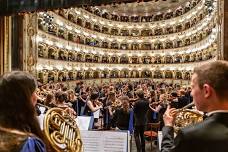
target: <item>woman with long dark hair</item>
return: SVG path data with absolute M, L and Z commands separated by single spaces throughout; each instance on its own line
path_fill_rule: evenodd
M 0 79 L 0 135 L 1 133 L 0 140 L 0 151 L 3 152 L 11 152 L 11 151 L 15 152 L 19 151 L 21 152 L 30 151 L 41 152 L 45 152 L 46 150 L 45 144 L 49 145 L 46 139 L 40 128 L 36 115 L 35 107 L 37 99 L 36 90 L 37 86 L 36 81 L 30 74 L 20 71 L 14 71 L 3 75 Z

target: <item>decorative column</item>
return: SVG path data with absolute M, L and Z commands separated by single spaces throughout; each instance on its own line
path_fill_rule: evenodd
M 37 75 L 36 64 L 37 66 L 38 52 L 38 46 L 37 37 L 38 22 L 37 17 L 37 13 L 32 13 L 24 15 L 24 22 L 23 20 L 24 26 L 24 37 L 23 35 L 24 42 L 23 47 L 24 53 L 24 65 L 23 70 L 27 71 L 35 75 Z
M 24 25 L 24 15 L 15 15 L 11 16 L 11 28 L 12 26 L 11 31 L 12 29 L 11 38 L 11 66 L 12 70 L 24 70 L 24 62 L 25 58 L 24 53 L 25 53 L 24 46 L 25 38 L 24 40 L 24 35 L 25 33 L 23 25 Z
M 3 73 L 11 71 L 11 17 L 6 17 L 2 16 L 4 17 L 0 17 L 0 75 L 4 74 Z
M 221 7 L 219 9 L 219 16 L 220 28 L 221 26 L 220 31 L 220 44 L 217 46 L 223 46 L 223 48 L 217 47 L 219 48 L 217 49 L 222 51 L 219 53 L 222 55 L 218 58 L 221 59 L 228 60 L 228 27 L 227 29 L 228 25 L 228 1 L 224 0 L 222 0 L 218 1 L 219 5 L 217 6 Z M 223 36 L 222 32 L 223 34 L 224 32 L 224 37 L 221 36 Z M 224 14 L 224 19 L 223 17 Z

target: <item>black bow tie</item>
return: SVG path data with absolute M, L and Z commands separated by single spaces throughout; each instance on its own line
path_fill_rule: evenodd
M 203 115 L 203 120 L 207 119 L 209 117 L 205 111 Z

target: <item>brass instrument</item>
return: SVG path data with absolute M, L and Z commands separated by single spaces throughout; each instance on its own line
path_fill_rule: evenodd
M 60 152 L 64 151 L 65 152 L 82 152 L 82 142 L 80 134 L 79 129 L 77 126 L 76 121 L 64 110 L 60 108 L 50 108 L 45 115 L 44 120 L 44 131 L 46 136 L 55 150 Z
M 184 107 L 180 109 L 177 109 L 177 111 L 174 124 L 174 128 L 175 132 L 178 132 L 180 129 L 200 122 L 203 121 L 203 114 L 202 114 L 199 112 L 195 110 L 190 109 L 186 109 L 193 106 L 194 104 L 195 103 L 191 103 L 189 104 Z

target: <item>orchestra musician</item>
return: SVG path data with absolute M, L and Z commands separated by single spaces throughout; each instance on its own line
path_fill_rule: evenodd
M 191 80 L 191 84 L 192 90 L 191 94 L 193 98 L 194 103 L 197 109 L 201 111 L 206 112 L 208 117 L 202 122 L 185 128 L 180 129 L 176 137 L 174 139 L 174 122 L 176 110 L 173 108 L 168 107 L 163 117 L 165 124 L 162 131 L 163 137 L 161 147 L 161 152 L 228 152 L 228 88 L 227 82 L 228 82 L 228 61 L 213 61 L 215 62 L 208 63 L 195 68 Z
M 35 107 L 37 100 L 36 90 L 37 86 L 36 80 L 29 74 L 21 71 L 12 71 L 14 72 L 4 74 L 0 79 L 0 135 L 1 133 L 0 140 L 0 152 L 19 151 L 24 152 L 37 150 L 35 152 L 47 152 L 46 146 L 49 147 L 49 142 L 48 142 L 40 128 L 36 115 Z

